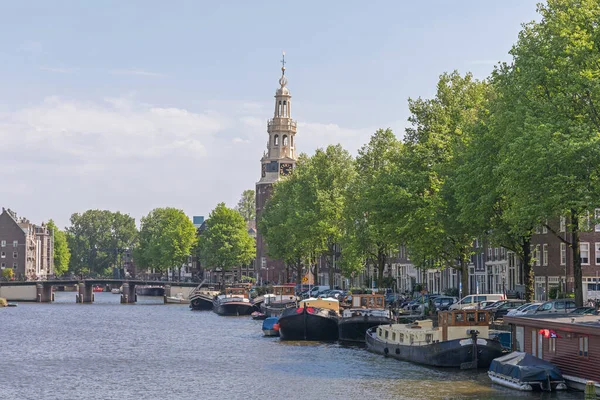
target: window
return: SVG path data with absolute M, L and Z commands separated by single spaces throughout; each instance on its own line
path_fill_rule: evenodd
M 13 258 L 16 258 L 14 259 L 18 258 L 18 252 L 13 252 Z
M 600 266 L 600 243 L 595 243 L 595 262 L 597 266 Z
M 280 136 L 276 135 L 274 137 L 274 145 L 277 146 L 279 145 L 279 137 Z
M 556 352 L 556 338 L 549 338 L 549 342 L 548 351 L 551 353 L 555 354 Z
M 565 232 L 566 230 L 566 218 L 565 216 L 561 216 L 560 219 L 559 231 L 561 232 Z
M 3 262 L 0 264 L 1 268 L 5 268 L 6 267 L 6 263 L 4 262 Z
M 18 265 L 17 262 L 14 262 L 13 265 L 13 269 L 17 269 Z
M 488 249 L 488 260 L 491 260 L 492 258 L 493 250 L 490 246 Z
M 1 243 L 1 247 L 5 247 L 6 245 L 6 240 L 2 240 Z
M 524 327 L 520 326 L 516 326 L 516 337 L 515 350 L 518 351 L 524 351 Z
M 580 243 L 580 255 L 581 263 L 584 265 L 588 265 L 590 264 L 589 255 L 589 243 Z
M 579 348 L 578 355 L 581 357 L 588 357 L 588 337 L 586 336 L 580 336 L 579 339 Z
M 13 243 L 13 247 L 18 247 L 18 240 L 14 240 Z
M 385 338 L 387 339 L 389 335 L 389 331 L 386 330 L 385 333 Z
M 548 266 L 548 244 L 543 244 L 543 264 L 544 266 Z
M 288 144 L 288 137 L 289 136 L 285 135 L 283 137 L 283 146 L 287 146 Z
M 566 252 L 566 243 L 561 243 L 560 246 L 560 265 L 566 265 L 566 261 L 567 257 Z
M 542 227 L 542 232 L 543 234 L 547 234 L 548 233 L 547 222 L 546 220 L 545 223 Z
M 534 256 L 535 260 L 535 264 L 536 266 L 540 266 L 541 265 L 540 260 L 540 245 L 536 245 L 535 248 Z
M 537 348 L 536 343 L 537 333 L 535 329 L 532 329 L 531 332 L 531 342 L 532 340 L 531 347 L 531 354 L 535 357 L 537 353 L 536 352 Z
M 594 230 L 597 232 L 600 232 L 600 207 L 599 209 L 595 209 L 595 226 Z
M 396 334 L 394 331 L 392 334 L 392 341 L 396 341 Z
M 3 250 L 3 252 L 0 252 L 0 258 L 6 258 L 6 254 Z

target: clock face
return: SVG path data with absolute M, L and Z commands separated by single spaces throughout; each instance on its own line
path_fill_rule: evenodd
M 286 163 L 281 163 L 280 166 L 280 175 L 284 175 L 284 176 L 288 175 L 292 172 L 293 166 L 292 164 Z
M 264 177 L 266 176 L 266 164 L 262 164 L 262 169 L 261 176 Z

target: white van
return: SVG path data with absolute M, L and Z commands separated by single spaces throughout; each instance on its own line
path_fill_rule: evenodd
M 312 286 L 312 287 L 309 293 L 309 297 L 311 297 L 316 298 L 318 295 L 327 290 L 330 290 L 330 286 L 328 285 L 322 285 L 318 286 Z
M 480 294 L 476 295 L 470 295 L 466 296 L 456 303 L 452 304 L 449 308 L 449 310 L 453 310 L 467 308 L 477 308 L 478 304 L 484 301 L 495 301 L 504 300 L 505 298 L 504 294 Z

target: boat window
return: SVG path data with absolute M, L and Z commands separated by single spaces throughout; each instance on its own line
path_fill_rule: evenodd
M 402 342 L 404 341 L 404 335 L 403 333 L 399 333 L 399 341 Z
M 470 322 L 475 322 L 475 314 L 474 312 L 470 312 L 466 314 L 467 318 L 467 321 Z
M 396 334 L 395 331 L 392 335 L 392 341 L 396 341 Z
M 580 336 L 579 339 L 579 350 L 578 355 L 581 357 L 588 357 L 588 337 L 586 336 Z
M 455 321 L 456 323 L 460 323 L 464 322 L 464 314 L 462 313 L 456 313 L 455 316 Z
M 389 335 L 389 331 L 386 330 L 385 333 L 385 338 L 387 339 Z
M 485 312 L 482 312 L 478 313 L 478 321 L 480 322 L 484 322 L 488 319 L 485 317 L 487 317 L 487 313 Z
M 536 343 L 537 333 L 535 329 L 532 329 L 531 332 L 531 342 L 532 340 L 531 349 L 531 354 L 534 356 L 536 356 L 536 350 L 537 348 Z
M 426 334 L 425 337 L 425 341 L 428 343 L 430 343 L 432 340 L 433 335 L 431 334 Z
M 381 336 L 382 335 L 382 331 L 381 328 L 378 328 L 378 336 Z
M 414 335 L 410 334 L 410 344 L 413 344 L 414 342 Z
M 549 338 L 549 352 L 552 353 L 556 353 L 556 338 Z

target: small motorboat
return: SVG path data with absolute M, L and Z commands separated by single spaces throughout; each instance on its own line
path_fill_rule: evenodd
M 251 316 L 253 320 L 265 320 L 267 317 L 267 315 L 258 311 L 254 311 L 256 312 L 252 312 Z
M 546 391 L 567 390 L 566 384 L 559 369 L 554 365 L 546 361 L 524 352 L 513 352 L 495 359 L 491 362 L 488 375 L 494 383 L 507 387 L 523 391 L 528 391 L 537 390 Z
M 95 285 L 92 290 L 94 291 L 92 292 L 103 292 L 104 290 L 104 288 L 103 287 L 99 285 Z
M 262 325 L 262 329 L 264 336 L 278 336 L 280 335 L 279 330 L 279 325 L 278 323 L 279 317 L 269 317 L 264 320 Z
M 15 303 L 9 303 L 6 299 L 2 298 L 0 298 L 0 307 L 15 307 L 18 305 Z
M 120 294 L 121 292 L 122 291 L 118 288 L 113 288 L 112 290 L 111 288 L 111 293 L 114 294 Z
M 165 296 L 165 303 L 172 304 L 189 304 L 190 300 L 184 297 L 182 293 L 178 293 L 174 296 Z

